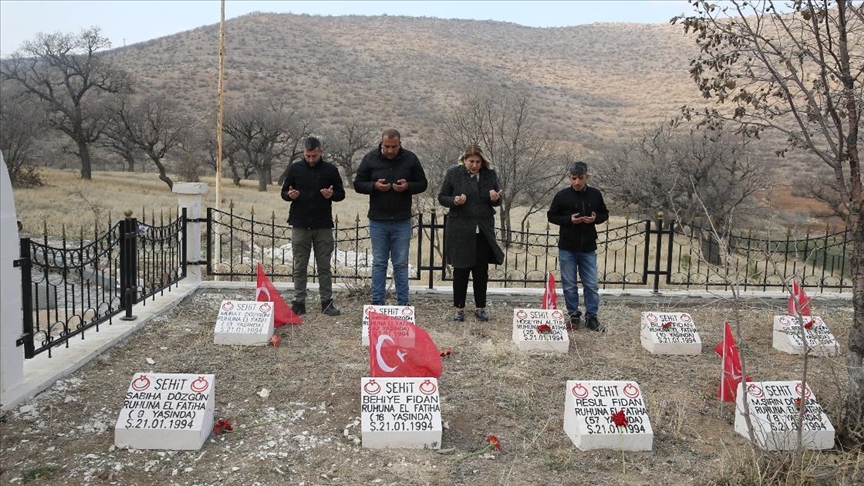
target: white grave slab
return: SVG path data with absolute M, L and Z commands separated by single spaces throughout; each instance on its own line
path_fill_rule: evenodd
M 691 315 L 687 313 L 665 312 L 641 312 L 641 327 L 640 338 L 642 346 L 652 354 L 681 355 L 701 355 L 702 343 Z
M 272 302 L 240 301 L 223 300 L 221 304 L 214 331 L 214 344 L 227 345 L 268 345 L 269 338 L 273 335 L 274 325 L 274 308 Z
M 524 351 L 541 351 L 561 353 L 566 354 L 569 350 L 569 335 L 565 326 L 565 315 L 561 310 L 553 309 L 517 309 L 513 313 L 513 327 L 512 338 L 518 349 Z M 537 327 L 545 324 L 551 328 L 551 332 L 547 334 L 539 332 Z
M 442 428 L 438 382 L 436 378 L 374 378 L 366 377 L 361 379 L 361 415 L 362 447 L 367 448 L 392 448 L 441 449 Z
M 820 316 L 802 316 L 805 323 L 804 330 L 806 342 L 801 338 L 801 328 L 797 316 L 775 315 L 773 329 L 773 348 L 791 354 L 804 354 L 809 346 L 812 355 L 825 356 L 836 356 L 839 352 L 839 344 L 835 337 Z M 812 321 L 812 325 L 807 329 L 807 323 Z
M 394 318 L 404 320 L 416 325 L 415 316 L 415 311 L 414 306 L 392 306 L 370 305 L 364 305 L 363 309 L 362 328 L 362 346 L 369 346 L 369 313 L 373 311 Z
M 834 446 L 835 430 L 809 386 L 802 392 L 801 383 L 796 381 L 777 381 L 773 382 L 748 382 L 745 394 L 744 383 L 738 385 L 735 420 L 735 431 L 749 440 L 746 423 L 743 413 L 746 399 L 749 404 L 749 412 L 754 431 L 754 443 L 763 450 L 796 450 L 799 407 L 805 407 L 802 423 L 802 447 L 809 449 L 829 449 Z
M 650 451 L 653 447 L 653 433 L 644 398 L 638 383 L 631 381 L 588 381 L 572 380 L 567 382 L 565 396 L 564 431 L 579 450 L 609 449 L 628 451 Z M 628 423 L 623 426 L 616 426 L 611 415 L 623 411 Z
M 115 445 L 138 449 L 199 450 L 212 430 L 214 422 L 215 384 L 215 375 L 136 373 L 133 378 L 124 398 L 124 404 L 115 426 Z

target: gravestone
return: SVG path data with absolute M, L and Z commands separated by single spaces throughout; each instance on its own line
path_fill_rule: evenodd
M 665 312 L 641 312 L 641 327 L 640 338 L 642 346 L 652 354 L 685 355 L 700 355 L 702 346 L 700 338 L 691 315 L 687 313 Z
M 777 381 L 773 382 L 748 382 L 745 392 L 744 383 L 739 384 L 736 403 L 735 431 L 749 440 L 746 421 L 743 414 L 746 399 L 749 406 L 749 412 L 754 435 L 753 439 L 757 446 L 764 450 L 795 450 L 796 446 L 799 414 L 803 406 L 804 412 L 800 422 L 802 426 L 802 447 L 808 449 L 829 449 L 834 446 L 835 430 L 809 386 L 802 391 L 801 382 L 791 381 Z
M 561 310 L 553 309 L 513 309 L 513 325 L 512 338 L 518 349 L 524 351 L 546 351 L 566 354 L 569 350 L 569 336 L 565 326 L 565 315 Z M 541 331 L 541 326 L 548 326 L 545 333 Z
M 215 385 L 215 375 L 138 373 L 133 377 L 124 399 L 124 403 L 115 426 L 115 445 L 139 449 L 199 450 L 212 430 L 214 421 Z
M 274 324 L 274 308 L 272 302 L 239 301 L 223 300 L 217 318 L 214 333 L 214 344 L 229 345 L 267 345 L 270 338 L 273 334 Z
M 22 308 L 22 280 L 21 268 L 17 267 L 15 261 L 20 258 L 20 246 L 15 203 L 9 172 L 1 151 L 0 154 L 0 277 L 3 283 L 0 287 L 0 404 L 9 405 L 12 391 L 23 383 L 24 346 L 19 346 L 15 343 L 21 336 L 23 323 Z
M 586 381 L 572 380 L 567 382 L 565 394 L 564 431 L 579 450 L 608 449 L 628 451 L 650 451 L 653 447 L 653 433 L 644 398 L 638 383 L 630 381 Z M 614 416 L 622 412 L 627 425 L 616 425 Z
M 385 315 L 392 318 L 404 320 L 416 325 L 415 316 L 415 311 L 414 306 L 394 306 L 372 305 L 363 305 L 362 330 L 362 346 L 369 346 L 369 316 L 370 312 L 374 312 Z
M 773 329 L 773 348 L 791 354 L 804 354 L 809 348 L 812 355 L 825 356 L 836 356 L 839 352 L 839 344 L 835 337 L 820 316 L 803 316 L 805 341 L 801 337 L 802 327 L 799 323 L 797 316 L 775 315 Z
M 361 379 L 361 416 L 362 446 L 366 448 L 393 448 L 440 449 L 441 445 L 442 428 L 440 408 L 440 398 L 437 378 L 372 378 L 366 377 Z

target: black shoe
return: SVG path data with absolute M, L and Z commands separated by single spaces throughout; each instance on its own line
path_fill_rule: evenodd
M 573 315 L 569 317 L 569 321 L 566 325 L 566 330 L 571 331 L 578 331 L 582 326 L 582 320 L 581 315 Z
M 489 316 L 485 308 L 480 308 L 482 309 L 477 309 L 475 312 L 475 318 L 480 321 L 482 322 L 486 322 L 489 320 Z
M 588 315 L 586 318 L 586 327 L 592 331 L 601 332 L 606 332 L 605 326 L 601 324 L 596 316 L 592 315 Z
M 457 310 L 453 315 L 452 320 L 454 321 L 463 322 L 465 319 L 465 315 L 463 310 Z
M 333 299 L 321 302 L 322 309 L 322 313 L 329 316 L 337 316 L 341 315 L 341 311 L 333 304 Z
M 301 315 L 305 315 L 306 313 L 306 308 L 305 303 L 295 302 L 297 301 L 292 301 L 291 308 L 292 312 L 299 316 Z

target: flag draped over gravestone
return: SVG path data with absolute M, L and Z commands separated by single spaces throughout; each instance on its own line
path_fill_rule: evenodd
M 724 337 L 722 341 L 716 345 L 714 349 L 716 353 L 722 357 L 723 371 L 718 391 L 718 398 L 726 402 L 734 402 L 736 399 L 738 385 L 742 380 L 742 368 L 739 353 L 730 325 L 726 322 L 724 328 Z M 747 383 L 753 380 L 748 374 Z
M 799 312 L 801 316 L 811 316 L 810 299 L 806 294 L 803 288 L 799 286 L 798 281 L 792 280 L 791 294 L 788 301 L 788 313 L 792 316 L 797 316 Z
M 429 377 L 440 378 L 442 370 L 442 362 L 438 348 L 427 332 L 421 328 L 407 321 L 375 312 L 369 312 L 369 330 L 370 376 L 375 377 Z
M 257 263 L 257 278 L 256 301 L 260 302 L 265 301 L 273 302 L 274 306 L 274 327 L 278 327 L 287 324 L 300 324 L 303 322 L 302 318 L 292 311 L 283 299 L 278 291 L 264 272 L 260 263 Z
M 554 275 L 550 271 L 547 277 L 547 281 L 542 300 L 541 309 L 557 309 L 557 295 Z

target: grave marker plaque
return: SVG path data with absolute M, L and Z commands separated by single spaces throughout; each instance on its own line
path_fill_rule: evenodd
M 274 308 L 272 302 L 240 301 L 223 300 L 221 304 L 214 331 L 214 344 L 229 345 L 267 345 L 269 338 L 273 335 L 274 323 Z
M 548 351 L 566 354 L 569 350 L 569 335 L 565 326 L 565 314 L 559 309 L 514 309 L 513 316 L 513 328 L 512 337 L 519 350 L 528 351 Z M 538 329 L 544 329 L 548 332 L 542 332 Z M 540 327 L 548 325 L 548 329 Z
M 835 432 L 832 425 L 809 386 L 802 390 L 801 382 L 791 381 L 776 381 L 774 382 L 754 382 L 746 383 L 746 393 L 743 383 L 739 384 L 736 403 L 735 431 L 749 440 L 746 422 L 743 413 L 746 400 L 749 405 L 749 412 L 754 435 L 753 439 L 757 446 L 764 450 L 795 450 L 800 411 L 803 406 L 804 413 L 800 421 L 802 432 L 802 447 L 809 449 L 831 449 L 834 445 Z
M 440 399 L 437 378 L 372 378 L 361 378 L 361 416 L 362 446 L 366 448 L 395 448 L 440 449 L 442 430 L 440 407 Z
M 653 447 L 653 433 L 644 398 L 638 383 L 631 381 L 588 381 L 572 380 L 567 382 L 565 394 L 564 430 L 576 447 L 584 451 L 596 449 L 608 449 L 630 451 L 650 451 Z M 622 412 L 627 425 L 616 425 L 614 415 Z
M 805 341 L 801 337 L 802 327 L 799 323 L 797 316 L 775 315 L 773 329 L 773 348 L 791 354 L 804 354 L 809 347 L 812 354 L 820 356 L 836 356 L 839 352 L 839 344 L 829 328 L 819 316 L 803 316 Z
M 138 373 L 134 376 L 126 393 L 124 403 L 115 426 L 115 445 L 138 449 L 199 450 L 212 430 L 214 421 L 215 385 L 215 375 Z
M 415 311 L 414 306 L 392 306 L 370 305 L 364 305 L 363 309 L 362 326 L 362 346 L 369 346 L 369 316 L 370 312 L 374 312 L 385 315 L 394 319 L 404 320 L 416 325 L 415 316 Z
M 687 313 L 663 312 L 641 312 L 641 327 L 640 338 L 642 346 L 653 354 L 688 355 L 700 355 L 702 346 L 700 338 L 691 315 Z

